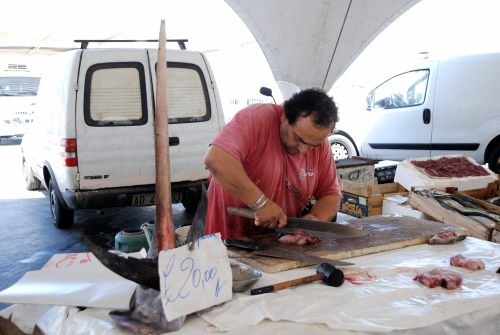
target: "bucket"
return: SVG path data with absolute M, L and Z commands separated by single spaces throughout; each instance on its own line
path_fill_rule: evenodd
M 140 251 L 143 248 L 148 249 L 148 244 L 146 236 L 142 229 L 126 229 L 119 232 L 115 235 L 115 249 L 122 252 L 129 253 Z

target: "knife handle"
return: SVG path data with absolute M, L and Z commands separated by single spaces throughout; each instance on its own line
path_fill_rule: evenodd
M 254 219 L 254 215 L 252 211 L 250 209 L 242 208 L 231 207 L 227 207 L 227 213 L 230 215 L 236 215 L 242 217 L 248 218 L 250 219 Z
M 228 238 L 223 240 L 223 242 L 225 246 L 229 247 L 234 247 L 249 251 L 255 251 L 261 249 L 263 249 L 267 246 L 261 243 L 253 242 L 238 239 Z
M 270 286 L 266 286 L 258 288 L 252 289 L 250 292 L 251 295 L 256 295 L 260 294 L 269 293 L 274 291 L 274 289 L 273 285 L 268 285 Z

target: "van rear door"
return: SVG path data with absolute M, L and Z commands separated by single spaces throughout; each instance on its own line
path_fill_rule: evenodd
M 210 143 L 221 127 L 220 123 L 223 119 L 221 108 L 219 104 L 213 77 L 207 62 L 201 53 L 181 50 L 167 50 L 167 104 L 169 120 L 170 154 L 171 182 L 177 182 L 202 180 L 208 177 L 208 171 L 204 164 L 204 157 Z M 150 51 L 151 71 L 154 89 L 156 90 L 156 73 L 157 51 Z
M 370 118 L 369 122 L 370 126 L 361 146 L 361 151 L 363 155 L 374 158 L 400 160 L 415 157 L 422 157 L 430 155 L 433 118 L 432 117 L 434 93 L 436 78 L 437 63 L 430 63 L 423 67 L 405 72 L 391 78 L 374 89 L 371 94 L 371 108 L 369 112 Z
M 145 49 L 124 49 L 120 50 L 100 49 L 87 49 L 82 52 L 82 57 L 79 76 L 76 113 L 77 153 L 80 189 L 86 190 L 151 184 L 155 183 L 154 166 L 153 106 L 152 104 L 151 81 L 147 53 Z

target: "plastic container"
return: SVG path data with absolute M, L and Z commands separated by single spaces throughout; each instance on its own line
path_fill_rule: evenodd
M 126 229 L 117 233 L 115 236 L 115 249 L 122 252 L 128 253 L 137 252 L 144 248 L 148 251 L 148 244 L 146 236 L 142 229 L 135 229 Z

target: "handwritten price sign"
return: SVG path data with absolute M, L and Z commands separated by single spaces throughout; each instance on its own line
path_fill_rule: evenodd
M 219 234 L 211 234 L 198 239 L 196 247 L 193 251 L 188 250 L 188 244 L 178 248 L 161 251 L 159 255 L 159 267 L 161 298 L 165 315 L 168 320 L 173 320 L 178 317 L 192 313 L 226 301 L 232 299 L 232 274 L 225 247 L 222 242 Z

